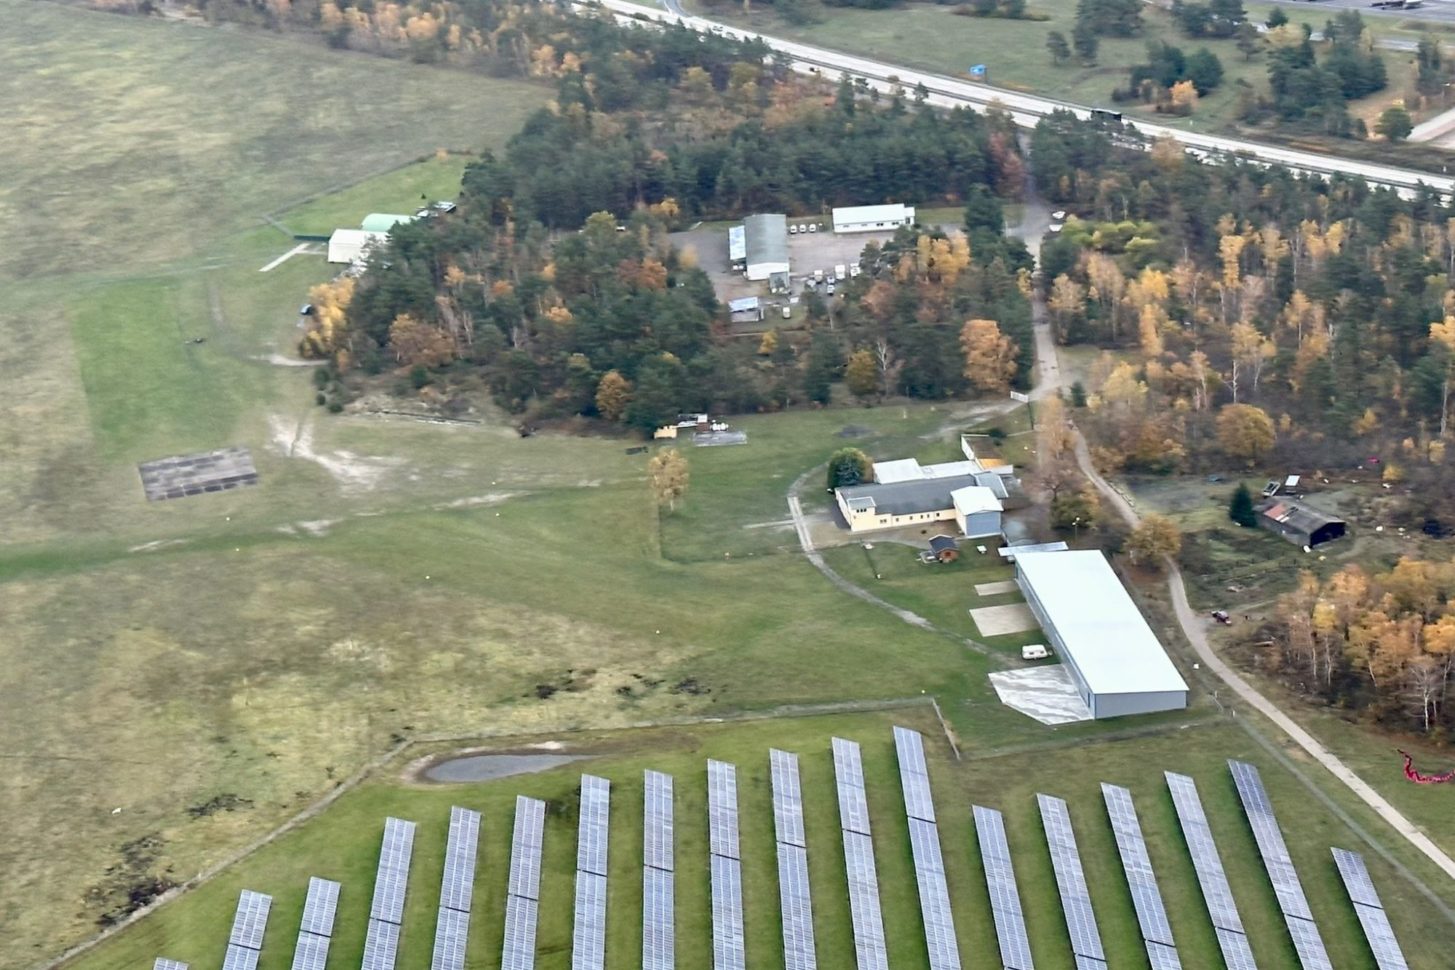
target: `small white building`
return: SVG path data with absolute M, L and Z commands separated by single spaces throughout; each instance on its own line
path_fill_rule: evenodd
M 1187 708 L 1188 686 L 1103 555 L 1098 550 L 1032 552 L 1022 549 L 1015 554 L 1016 579 L 1029 605 L 1095 719 Z
M 365 260 L 371 247 L 387 240 L 388 236 L 387 232 L 376 232 L 359 229 L 337 229 L 331 236 L 328 243 L 327 262 L 349 264 Z
M 891 231 L 899 227 L 913 225 L 915 218 L 915 207 L 900 204 L 877 205 L 837 208 L 832 210 L 833 230 L 837 233 L 847 233 L 881 231 Z
M 1002 535 L 1001 513 L 1004 507 L 990 487 L 975 485 L 957 489 L 950 494 L 956 523 L 966 538 L 984 538 Z

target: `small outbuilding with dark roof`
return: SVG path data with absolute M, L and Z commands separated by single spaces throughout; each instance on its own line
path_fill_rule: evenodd
M 1287 497 L 1278 497 L 1258 507 L 1257 517 L 1260 526 L 1297 546 L 1311 547 L 1345 536 L 1347 529 L 1346 521 L 1301 502 Z

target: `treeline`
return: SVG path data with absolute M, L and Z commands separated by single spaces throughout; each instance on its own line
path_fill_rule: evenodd
M 628 108 L 592 75 L 564 78 L 558 111 L 537 113 L 500 158 L 488 157 L 473 165 L 464 182 L 465 191 L 504 218 L 503 200 L 514 218 L 539 221 L 556 228 L 576 227 L 593 211 L 625 212 L 672 198 L 686 217 L 726 218 L 752 211 L 822 212 L 828 206 L 886 201 L 964 198 L 972 187 L 989 183 L 1016 193 L 1024 171 L 1011 130 L 995 136 L 980 115 L 959 110 L 943 114 L 912 106 L 906 94 L 890 97 L 880 111 L 873 96 L 846 80 L 827 106 L 820 91 L 753 63 L 739 62 L 719 90 L 706 70 L 695 66 L 683 70 L 671 96 L 676 110 L 654 114 L 651 124 L 602 122 L 599 112 Z M 738 122 L 730 126 L 713 117 L 726 103 Z
M 1455 565 L 1404 558 L 1386 572 L 1371 572 L 1358 565 L 1349 565 L 1322 583 L 1310 573 L 1303 574 L 1295 591 L 1280 598 L 1274 623 L 1274 639 L 1264 654 L 1265 662 L 1307 692 L 1339 706 L 1365 712 L 1374 719 L 1394 727 L 1444 738 L 1455 724 L 1448 701 L 1455 662 L 1455 614 L 1451 605 L 1455 592 Z
M 1328 468 L 1383 452 L 1391 482 L 1442 459 L 1451 406 L 1449 378 L 1455 355 L 1455 208 L 1431 191 L 1409 199 L 1351 178 L 1328 180 L 1238 162 L 1202 163 L 1170 141 L 1143 151 L 1125 148 L 1133 134 L 1061 115 L 1044 120 L 1032 135 L 1033 166 L 1040 191 L 1079 214 L 1042 248 L 1042 271 L 1050 316 L 1059 340 L 1130 351 L 1130 359 L 1099 368 L 1086 392 L 1091 404 L 1103 408 L 1108 465 L 1163 470 L 1228 458 L 1254 463 L 1275 456 L 1285 464 Z M 1263 416 L 1243 448 L 1228 449 L 1214 424 L 1221 407 L 1246 404 Z
M 332 377 L 321 377 L 320 402 L 341 408 L 364 375 L 394 372 L 447 408 L 458 391 L 481 383 L 524 423 L 582 415 L 650 431 L 682 410 L 740 412 L 825 401 L 841 379 L 861 398 L 897 394 L 941 398 L 974 389 L 999 392 L 1026 379 L 1031 354 L 1028 259 L 1023 246 L 1006 241 L 997 190 L 1018 195 L 1025 177 L 1012 122 L 1005 116 L 934 112 L 906 91 L 880 98 L 853 83 L 833 88 L 764 62 L 762 50 L 719 39 L 702 42 L 684 31 L 623 28 L 604 20 L 563 15 L 548 22 L 551 55 L 536 57 L 538 69 L 558 80 L 552 107 L 533 116 L 499 156 L 486 155 L 466 168 L 457 213 L 397 226 L 357 279 L 347 276 L 314 291 L 314 324 L 302 342 L 303 353 L 333 360 Z M 887 246 L 870 248 L 837 300 L 807 299 L 808 331 L 736 339 L 694 252 L 676 250 L 667 233 L 706 216 L 739 216 L 754 209 L 817 211 L 834 202 L 871 203 L 897 198 L 928 202 L 967 199 L 968 234 L 904 233 Z M 865 387 L 865 354 L 875 361 Z

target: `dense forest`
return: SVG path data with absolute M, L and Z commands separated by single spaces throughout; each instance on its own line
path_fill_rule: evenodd
M 398 226 L 357 278 L 346 276 L 314 291 L 315 323 L 302 342 L 303 352 L 335 362 L 319 400 L 338 407 L 372 374 L 398 370 L 418 389 L 448 401 L 480 381 L 525 424 L 575 416 L 606 419 L 648 432 L 681 410 L 740 412 L 827 401 L 840 379 L 861 399 L 900 394 L 931 399 L 1026 384 L 1031 366 L 1030 265 L 1024 246 L 1005 240 L 1000 197 L 1020 194 L 1026 174 L 1011 122 L 1005 116 L 931 110 L 909 91 L 878 95 L 848 81 L 836 86 L 794 75 L 754 46 L 668 29 L 623 28 L 607 20 L 542 9 L 530 23 L 549 46 L 530 38 L 537 74 L 555 78 L 557 97 L 496 155 L 484 155 L 466 168 L 456 213 Z M 859 275 L 834 298 L 807 297 L 806 328 L 735 337 L 694 252 L 676 249 L 669 233 L 704 218 L 738 217 L 752 211 L 822 212 L 829 205 L 904 200 L 965 204 L 964 231 L 909 230 L 864 252 Z

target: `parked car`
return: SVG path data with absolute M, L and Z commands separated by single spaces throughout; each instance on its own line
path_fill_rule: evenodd
M 832 297 L 835 293 L 835 286 L 831 282 L 827 287 L 826 292 L 828 296 Z
M 314 305 L 310 303 L 304 303 L 299 310 L 299 314 L 303 316 L 309 316 L 314 314 Z
M 810 223 L 807 228 L 807 231 L 811 233 L 816 233 L 818 230 L 818 225 L 814 223 Z
M 799 226 L 795 224 L 789 226 L 789 234 L 798 234 L 799 230 Z
M 785 319 L 791 319 L 791 308 L 786 305 L 782 307 L 782 317 Z

